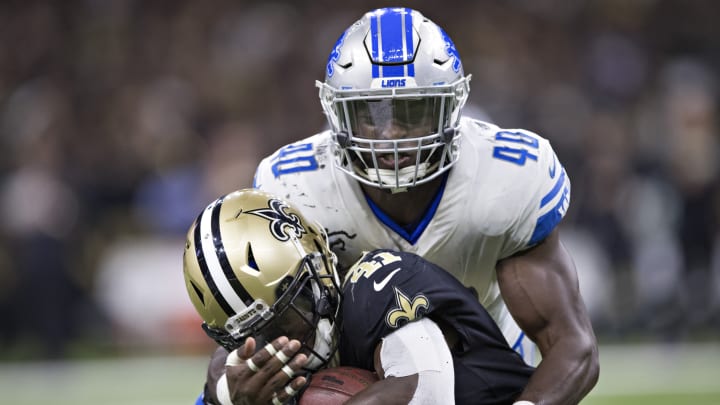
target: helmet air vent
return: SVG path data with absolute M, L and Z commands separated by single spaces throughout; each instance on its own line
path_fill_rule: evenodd
M 247 253 L 248 258 L 247 262 L 250 267 L 259 272 L 260 271 L 254 256 L 252 248 L 252 246 L 249 242 L 248 247 L 248 255 Z
M 205 305 L 204 297 L 201 291 L 195 283 L 191 281 L 190 283 L 192 286 L 195 293 L 197 294 L 198 298 L 203 305 Z

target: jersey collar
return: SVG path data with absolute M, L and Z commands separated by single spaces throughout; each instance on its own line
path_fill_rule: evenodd
M 443 176 L 440 186 L 437 191 L 435 196 L 425 213 L 416 221 L 405 226 L 400 225 L 393 220 L 384 212 L 364 193 L 363 194 L 369 206 L 379 221 L 402 237 L 411 244 L 414 245 L 420 237 L 434 216 L 442 199 L 449 174 L 447 171 Z

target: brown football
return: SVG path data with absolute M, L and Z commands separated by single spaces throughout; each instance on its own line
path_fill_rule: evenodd
M 343 404 L 356 394 L 361 391 L 374 382 L 379 380 L 374 372 L 358 368 L 350 367 L 335 367 L 321 370 L 313 374 L 310 380 L 309 385 L 302 395 L 299 401 L 299 405 L 338 405 Z

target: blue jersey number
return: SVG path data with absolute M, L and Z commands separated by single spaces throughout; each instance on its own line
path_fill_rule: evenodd
M 303 143 L 285 146 L 279 151 L 274 163 L 272 165 L 272 170 L 275 177 L 278 177 L 284 174 L 316 170 L 318 167 L 318 163 L 312 151 L 312 143 Z
M 535 152 L 539 147 L 539 139 L 527 133 L 521 132 L 501 131 L 495 134 L 495 139 L 503 143 L 503 145 L 493 147 L 493 157 L 499 159 L 507 161 L 521 166 L 525 164 L 528 158 L 537 162 L 538 156 Z

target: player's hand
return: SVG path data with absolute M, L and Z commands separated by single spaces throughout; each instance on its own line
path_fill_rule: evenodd
M 229 397 L 233 404 L 255 404 L 284 403 L 305 385 L 306 381 L 304 376 L 295 376 L 308 361 L 307 356 L 301 353 L 294 356 L 301 347 L 301 343 L 297 340 L 289 340 L 284 336 L 276 339 L 256 352 L 256 341 L 251 337 L 247 338 L 244 345 L 229 354 L 226 361 L 226 375 Z

